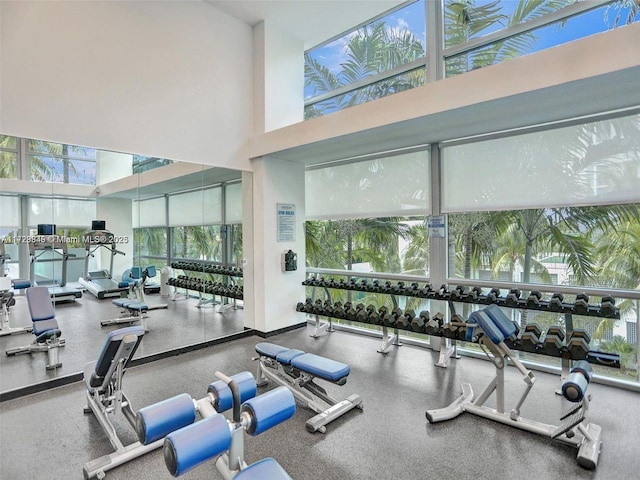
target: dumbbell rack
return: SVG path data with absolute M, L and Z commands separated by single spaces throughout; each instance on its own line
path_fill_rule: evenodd
M 464 287 L 458 287 L 450 292 L 445 284 L 436 290 L 428 283 L 421 287 L 419 283 L 414 282 L 408 287 L 403 282 L 393 285 L 388 281 L 383 285 L 375 281 L 372 285 L 365 280 L 357 282 L 353 279 L 336 281 L 332 279 L 326 280 L 322 277 L 310 276 L 301 285 L 324 288 L 327 300 L 325 303 L 306 304 L 298 303 L 296 310 L 316 315 L 316 328 L 312 336 L 316 336 L 325 331 L 333 331 L 331 318 L 342 318 L 358 322 L 353 314 L 350 319 L 336 315 L 332 308 L 326 309 L 333 304 L 329 289 L 347 290 L 372 293 L 383 293 L 391 295 L 394 307 L 398 305 L 396 296 L 414 297 L 447 302 L 451 313 L 450 330 L 430 333 L 430 335 L 442 337 L 438 366 L 447 367 L 450 358 L 456 354 L 455 340 L 462 339 L 455 333 L 455 329 L 466 329 L 466 322 L 462 317 L 456 314 L 455 303 L 486 305 L 495 304 L 502 307 L 550 312 L 563 314 L 565 318 L 565 329 L 569 339 L 574 332 L 572 314 L 594 317 L 620 319 L 620 312 L 609 299 L 599 307 L 585 302 L 573 303 L 541 301 L 539 295 L 536 302 L 533 298 L 521 299 L 518 289 L 510 289 L 506 296 L 500 296 L 500 290 L 496 288 L 484 294 L 481 288 L 477 287 L 469 291 Z M 620 360 L 618 355 L 585 350 L 584 355 L 575 356 L 566 347 L 562 347 L 552 354 L 544 351 L 536 352 L 562 358 L 563 378 L 568 371 L 571 360 L 585 359 L 591 363 L 619 368 Z M 391 344 L 399 345 L 399 328 L 393 325 L 394 335 L 388 335 L 388 326 L 383 325 L 383 344 L 379 352 L 387 353 Z M 527 351 L 522 348 L 518 339 L 509 343 L 511 348 Z M 329 319 L 329 324 L 321 324 L 320 315 Z M 409 328 L 401 328 L 416 333 L 425 333 Z
M 176 261 L 171 263 L 171 268 L 183 270 L 185 273 L 190 272 L 196 272 L 200 274 L 221 275 L 227 280 L 223 283 L 218 283 L 206 282 L 201 278 L 192 276 L 188 274 L 169 278 L 168 285 L 174 286 L 176 289 L 181 288 L 185 289 L 185 299 L 189 296 L 189 290 L 198 292 L 198 299 L 197 308 L 201 308 L 209 305 L 213 306 L 217 305 L 221 305 L 218 312 L 221 313 L 229 309 L 237 310 L 243 308 L 237 304 L 237 300 L 243 300 L 243 291 L 242 286 L 237 284 L 233 278 L 243 277 L 243 269 L 235 266 L 199 261 Z M 224 304 L 216 300 L 216 296 L 230 298 L 234 301 Z M 206 298 L 203 294 L 211 294 L 213 298 Z M 174 294 L 173 301 L 178 298 Z

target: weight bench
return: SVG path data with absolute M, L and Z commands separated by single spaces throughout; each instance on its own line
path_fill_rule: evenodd
M 224 479 L 253 480 L 292 480 L 274 458 L 266 458 L 248 466 L 244 460 L 244 432 L 256 436 L 293 416 L 295 412 L 295 400 L 288 388 L 280 387 L 257 397 L 255 378 L 247 371 L 231 377 L 215 372 L 220 380 L 209 385 L 207 397 L 196 401 L 185 393 L 139 410 L 138 435 L 143 442 L 148 436 L 151 441 L 157 436 L 150 434 L 163 425 L 173 425 L 195 417 L 196 409 L 204 419 L 189 424 L 168 434 L 164 440 L 164 459 L 168 470 L 174 476 L 180 476 L 214 457 L 216 467 Z M 232 420 L 228 420 L 219 412 L 233 407 Z
M 8 277 L 0 276 L 0 336 L 24 333 L 28 333 L 33 330 L 33 326 L 13 327 L 10 324 L 10 313 L 9 308 L 15 304 L 14 292 L 12 289 L 12 280 Z
M 263 386 L 270 380 L 277 384 L 289 388 L 295 397 L 307 407 L 318 414 L 306 422 L 306 429 L 310 432 L 326 433 L 326 425 L 354 408 L 363 409 L 362 400 L 360 396 L 356 394 L 349 396 L 346 400 L 339 401 L 330 396 L 324 388 L 314 382 L 315 377 L 340 386 L 345 384 L 351 368 L 346 364 L 316 355 L 266 342 L 261 342 L 255 346 L 256 352 L 260 355 L 257 376 L 258 385 Z
M 10 356 L 27 353 L 40 352 L 47 352 L 48 356 L 47 370 L 58 368 L 63 365 L 59 360 L 59 355 L 58 348 L 65 346 L 65 340 L 60 338 L 61 332 L 55 317 L 55 312 L 51 298 L 47 287 L 31 287 L 26 290 L 26 295 L 32 322 L 32 332 L 36 337 L 33 343 L 29 345 L 6 350 L 6 355 Z
M 117 324 L 131 324 L 139 321 L 144 330 L 148 333 L 148 330 L 145 319 L 148 318 L 148 307 L 146 304 L 133 300 L 125 298 L 113 299 L 112 303 L 121 308 L 121 316 L 117 318 L 101 321 L 101 326 L 105 326 Z
M 107 471 L 162 446 L 164 434 L 146 446 L 138 441 L 125 446 L 118 436 L 112 417 L 122 414 L 135 431 L 137 416 L 132 405 L 122 389 L 122 380 L 128 364 L 135 353 L 145 333 L 141 326 L 131 326 L 110 332 L 96 361 L 86 364 L 84 372 L 84 379 L 87 389 L 86 395 L 87 405 L 84 409 L 84 413 L 93 413 L 109 440 L 115 451 L 85 464 L 83 468 L 84 479 L 96 478 L 102 479 Z M 174 427 L 179 428 L 183 424 L 179 424 Z
M 578 448 L 577 463 L 584 468 L 592 470 L 596 467 L 601 447 L 601 426 L 584 423 L 589 404 L 589 397 L 585 393 L 591 378 L 591 368 L 588 362 L 583 360 L 576 363 L 562 385 L 561 391 L 564 398 L 564 412 L 561 416 L 559 426 L 549 425 L 521 417 L 520 410 L 535 382 L 535 376 L 526 368 L 506 345 L 505 341 L 517 335 L 517 328 L 497 305 L 491 305 L 483 309 L 472 313 L 468 318 L 466 340 L 473 341 L 477 338 L 479 344 L 496 369 L 496 375 L 482 393 L 474 400 L 474 394 L 470 383 L 462 383 L 462 395 L 447 407 L 426 411 L 427 420 L 432 423 L 453 419 L 465 411 L 503 424 L 548 437 Z M 508 360 L 522 373 L 526 388 L 515 406 L 510 412 L 505 412 L 505 395 L 504 368 Z M 496 408 L 490 408 L 484 404 L 495 391 Z

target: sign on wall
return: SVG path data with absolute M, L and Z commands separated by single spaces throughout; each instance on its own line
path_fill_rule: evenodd
M 295 204 L 277 204 L 278 232 L 278 242 L 291 242 L 295 241 Z

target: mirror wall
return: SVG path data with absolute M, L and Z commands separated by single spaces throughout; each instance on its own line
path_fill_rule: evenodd
M 4 240 L 3 274 L 14 279 L 27 279 L 56 292 L 83 290 L 79 299 L 73 294 L 54 302 L 54 311 L 66 345 L 59 349 L 60 367 L 47 370 L 47 354 L 42 352 L 0 356 L 0 394 L 54 378 L 82 372 L 86 363 L 96 359 L 109 332 L 129 325 L 141 325 L 148 329 L 135 357 L 146 357 L 244 331 L 242 300 L 233 297 L 242 285 L 242 278 L 229 268 L 221 273 L 211 267 L 218 265 L 241 267 L 242 258 L 242 172 L 181 162 L 22 139 L 0 135 L 0 238 Z M 4 351 L 27 345 L 35 339 L 32 333 L 7 334 L 14 328 L 30 326 L 31 320 L 24 290 L 14 290 L 14 301 L 0 335 L 0 348 Z M 89 283 L 102 283 L 101 277 L 110 277 L 116 285 L 132 271 L 132 266 L 156 275 L 146 279 L 146 288 L 129 288 L 122 292 L 96 293 Z M 140 313 L 118 307 L 113 301 L 128 298 L 148 306 L 147 318 L 119 319 Z M 102 220 L 106 230 L 112 234 L 111 242 L 102 243 L 89 240 L 93 220 Z M 37 225 L 56 225 L 55 239 L 38 236 Z M 164 279 L 177 286 L 162 285 Z

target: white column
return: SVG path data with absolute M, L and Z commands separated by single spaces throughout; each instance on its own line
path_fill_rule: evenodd
M 305 249 L 304 226 L 305 211 L 304 182 L 304 165 L 267 157 L 253 160 L 254 168 L 252 179 L 243 175 L 243 249 L 246 259 L 244 272 L 245 326 L 264 332 L 269 332 L 304 322 L 304 316 L 294 310 L 297 302 L 303 300 L 304 290 L 302 283 L 305 277 Z M 278 241 L 279 227 L 278 204 L 293 205 L 295 209 L 294 228 L 294 239 L 290 241 Z M 282 253 L 289 250 L 297 253 L 298 267 L 296 271 L 283 272 L 281 265 Z

